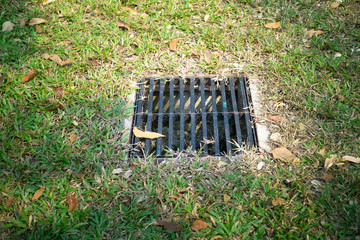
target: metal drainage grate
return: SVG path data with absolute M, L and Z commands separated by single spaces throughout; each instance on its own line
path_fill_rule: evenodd
M 217 81 L 213 78 L 205 77 L 179 78 L 145 78 L 140 81 L 136 96 L 135 111 L 133 125 L 140 129 L 164 134 L 166 137 L 153 140 L 147 139 L 140 139 L 131 134 L 131 143 L 133 147 L 131 152 L 132 156 L 146 156 L 153 153 L 159 158 L 173 157 L 173 152 L 178 152 L 189 150 L 200 152 L 204 156 L 210 155 L 217 156 L 226 153 L 234 152 L 237 147 L 232 141 L 236 141 L 240 145 L 245 142 L 248 147 L 256 146 L 256 134 L 249 108 L 249 95 L 247 91 L 246 79 L 242 77 L 230 77 L 222 81 Z

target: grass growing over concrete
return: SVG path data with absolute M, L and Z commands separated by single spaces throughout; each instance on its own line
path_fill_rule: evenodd
M 0 25 L 9 20 L 16 24 L 12 31 L 0 33 L 0 73 L 5 74 L 0 85 L 0 210 L 0 238 L 41 239 L 221 239 L 292 239 L 352 239 L 360 236 L 360 192 L 359 165 L 347 163 L 333 166 L 327 172 L 334 178 L 325 180 L 319 179 L 325 175 L 324 162 L 331 154 L 359 156 L 360 107 L 359 59 L 360 55 L 359 2 L 354 0 L 344 1 L 336 8 L 330 8 L 329 1 L 169 1 L 98 1 L 94 0 L 74 1 L 57 0 L 45 6 L 39 1 L 0 1 Z M 196 74 L 222 76 L 247 74 L 252 80 L 256 78 L 263 94 L 264 116 L 257 116 L 257 121 L 267 124 L 272 131 L 280 133 L 280 138 L 270 143 L 272 147 L 285 146 L 300 159 L 298 163 L 275 161 L 268 152 L 252 150 L 225 163 L 215 159 L 181 159 L 158 166 L 153 159 L 126 159 L 126 132 L 123 128 L 124 119 L 133 113 L 127 99 L 132 82 L 148 75 L 176 75 L 187 76 Z M 178 223 L 184 227 L 183 231 L 173 233 L 155 225 L 157 219 Z M 22 29 L 17 19 L 30 20 L 36 17 L 46 19 L 40 30 L 26 24 Z M 64 67 L 42 56 L 46 54 L 58 54 L 62 60 L 71 59 L 75 62 Z M 191 231 L 192 222 L 198 219 L 208 222 L 209 227 L 200 231 Z M 68 210 L 67 193 L 75 195 L 79 203 L 72 213 Z M 40 74 L 24 84 L 20 79 L 31 70 Z M 282 25 L 277 29 L 264 28 L 264 24 L 279 21 Z M 46 189 L 39 199 L 32 201 L 32 197 L 43 185 Z M 280 115 L 284 118 L 278 122 L 268 121 L 267 115 Z M 176 51 L 170 51 L 169 42 L 177 37 L 178 43 Z M 324 31 L 319 35 L 310 37 L 307 33 L 311 29 Z M 129 24 L 129 29 L 117 26 L 119 19 Z M 122 168 L 124 172 L 117 175 L 111 174 L 114 168 Z M 259 162 L 266 163 L 262 170 L 257 168 Z M 130 169 L 131 176 L 123 174 Z

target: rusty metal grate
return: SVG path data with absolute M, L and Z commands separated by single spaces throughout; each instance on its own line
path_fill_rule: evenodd
M 246 79 L 242 77 L 230 77 L 221 81 L 217 81 L 213 78 L 208 77 L 178 78 L 145 78 L 140 81 L 136 96 L 135 111 L 133 125 L 140 129 L 164 134 L 166 137 L 153 140 L 147 139 L 140 139 L 131 134 L 132 156 L 146 156 L 153 153 L 159 158 L 174 157 L 174 152 L 193 151 L 199 152 L 204 156 L 211 155 L 218 156 L 224 153 L 233 153 L 237 147 L 233 140 L 241 145 L 245 143 L 248 147 L 256 146 L 256 134 L 249 106 L 249 95 L 247 91 Z

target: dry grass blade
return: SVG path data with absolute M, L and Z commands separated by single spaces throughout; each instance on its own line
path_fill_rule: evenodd
M 39 198 L 43 193 L 45 189 L 45 186 L 42 186 L 40 189 L 35 192 L 32 198 L 32 202 L 33 201 Z

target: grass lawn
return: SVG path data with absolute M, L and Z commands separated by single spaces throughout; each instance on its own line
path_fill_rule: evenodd
M 56 0 L 44 6 L 40 0 L 0 0 L 0 26 L 10 20 L 14 25 L 12 30 L 0 32 L 0 239 L 324 239 L 360 239 L 360 164 L 339 161 L 345 155 L 360 157 L 360 2 L 356 0 L 343 0 L 338 6 L 330 1 L 302 0 L 298 1 L 272 0 L 165 0 L 161 1 L 135 0 Z M 286 147 L 297 157 L 297 161 L 280 161 L 267 151 L 252 149 L 237 157 L 220 160 L 213 158 L 181 158 L 158 166 L 153 159 L 127 159 L 127 133 L 123 128 L 124 120 L 134 112 L 127 97 L 133 90 L 132 83 L 148 75 L 173 76 L 214 75 L 218 76 L 245 75 L 252 79 L 257 79 L 262 98 L 263 116 L 257 116 L 256 121 L 267 125 L 278 136 L 270 141 L 271 148 Z M 202 220 L 209 226 L 202 230 L 191 230 L 194 220 Z M 323 164 L 333 155 L 336 160 L 326 171 Z M 39 75 L 27 81 L 23 77 L 32 70 Z M 179 39 L 175 51 L 171 51 L 169 45 L 172 39 Z M 280 28 L 265 28 L 266 23 L 280 22 Z M 30 27 L 34 21 L 29 19 L 40 18 L 47 21 Z M 281 115 L 281 121 L 269 121 L 268 116 Z M 173 232 L 173 227 L 181 224 L 182 230 Z M 122 168 L 121 174 L 113 174 L 113 169 Z M 32 200 L 36 191 L 39 199 Z M 61 60 L 53 58 L 55 53 Z

